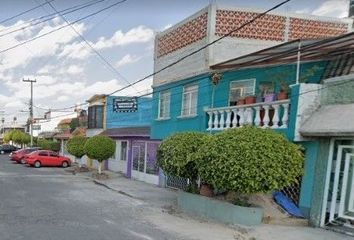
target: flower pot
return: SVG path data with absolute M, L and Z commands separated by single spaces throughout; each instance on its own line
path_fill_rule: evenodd
M 252 104 L 256 103 L 256 96 L 247 96 L 245 99 L 245 104 Z
M 245 99 L 240 99 L 237 101 L 237 105 L 244 105 L 245 103 Z
M 272 93 L 273 94 L 268 94 L 264 96 L 264 102 L 272 102 L 276 100 L 276 94 Z
M 277 96 L 277 100 L 283 100 L 288 99 L 288 94 L 285 92 L 279 92 Z
M 210 185 L 206 184 L 202 184 L 200 188 L 200 195 L 208 197 L 212 197 L 214 194 L 213 190 Z

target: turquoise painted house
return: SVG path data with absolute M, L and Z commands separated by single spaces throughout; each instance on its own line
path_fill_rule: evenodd
M 329 184 L 324 176 L 328 165 L 324 164 L 330 153 L 330 139 L 319 139 L 314 132 L 307 135 L 300 131 L 313 116 L 325 103 L 321 100 L 324 90 L 329 84 L 325 82 L 335 77 L 354 73 L 353 60 L 353 53 L 347 54 L 348 41 L 353 41 L 353 32 L 339 37 L 314 41 L 303 41 L 297 40 L 252 53 L 210 66 L 208 70 L 192 76 L 180 79 L 171 77 L 169 81 L 161 82 L 160 78 L 153 87 L 153 97 L 151 135 L 153 139 L 163 139 L 175 133 L 185 131 L 197 131 L 213 133 L 249 124 L 264 128 L 268 127 L 285 134 L 288 139 L 304 147 L 305 157 L 304 175 L 300 177 L 300 183 L 282 191 L 300 208 L 303 214 L 313 225 L 325 227 L 325 223 L 334 224 L 333 218 L 330 223 L 327 218 L 330 211 L 326 207 L 326 202 L 321 203 L 321 211 L 318 203 L 323 201 Z M 347 219 L 340 216 L 337 210 L 334 215 L 340 220 Z M 354 207 L 354 191 L 348 191 L 348 195 L 352 193 Z M 304 50 L 298 51 L 300 41 Z M 354 179 L 349 184 L 354 187 Z

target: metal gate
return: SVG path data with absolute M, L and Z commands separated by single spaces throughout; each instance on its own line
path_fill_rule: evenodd
M 324 227 L 336 228 L 337 230 L 352 234 L 354 234 L 354 139 L 332 139 L 328 162 L 324 201 L 322 213 L 321 225 Z

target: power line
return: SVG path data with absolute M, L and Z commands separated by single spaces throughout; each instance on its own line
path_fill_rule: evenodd
M 6 33 L 0 34 L 0 37 L 6 36 L 19 31 L 22 31 L 28 28 L 47 22 L 56 18 L 57 13 L 52 13 L 54 14 L 48 14 L 48 15 L 37 18 L 37 20 L 40 19 L 45 18 L 44 20 L 38 22 L 34 22 L 36 21 L 36 19 L 32 20 L 27 23 L 24 23 L 19 26 L 29 24 L 25 27 L 19 27 Z M 107 1 L 105 0 L 96 0 L 84 4 L 80 4 L 60 11 L 63 15 L 66 15 L 83 9 L 102 2 Z M 52 16 L 54 17 L 47 18 L 46 17 L 48 16 Z M 0 30 L 0 32 L 7 30 L 5 28 L 4 30 Z M 66 11 L 69 10 L 71 11 Z
M 0 50 L 0 53 L 3 53 L 16 48 L 23 45 L 36 40 L 43 37 L 55 32 L 56 32 L 67 27 L 69 27 L 69 23 L 65 25 L 60 27 L 43 34 L 37 36 L 33 38 L 22 42 L 7 48 L 2 50 Z M 70 24 L 74 24 L 81 21 L 91 17 L 109 9 L 113 7 L 126 1 L 128 0 L 122 0 L 118 2 L 117 2 L 99 10 L 83 17 L 78 19 L 75 21 Z
M 259 18 L 287 3 L 291 1 L 292 0 L 286 0 L 265 11 L 259 14 L 253 18 L 251 20 L 232 30 L 226 34 L 209 43 L 208 43 L 201 47 L 171 63 L 164 67 L 159 70 L 156 71 L 126 86 L 114 91 L 107 95 L 112 95 L 145 80 L 171 67 L 188 58 L 203 50 L 212 45 L 229 36 L 235 32 L 240 30 L 241 29 L 257 20 Z
M 94 48 L 90 42 L 86 40 L 84 36 L 78 32 L 72 24 L 60 13 L 57 10 L 53 5 L 52 3 L 48 2 L 48 0 L 46 0 L 51 8 L 58 14 L 82 40 L 107 66 L 117 74 L 119 78 L 123 79 L 129 85 L 130 83 L 126 78 L 122 76 L 108 60 Z M 124 1 L 128 1 L 126 0 L 125 0 L 121 2 L 123 3 Z M 135 87 L 134 89 L 137 91 L 137 90 Z
M 0 24 L 2 24 L 11 20 L 18 17 L 23 15 L 27 13 L 37 9 L 49 3 L 49 2 L 53 2 L 55 0 L 51 0 L 48 2 L 47 0 L 46 2 L 36 6 L 30 9 L 24 11 L 13 16 L 8 18 L 1 21 L 0 20 Z

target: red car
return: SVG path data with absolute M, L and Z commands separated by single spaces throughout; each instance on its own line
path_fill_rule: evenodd
M 16 161 L 18 163 L 24 163 L 24 158 L 26 155 L 38 150 L 41 150 L 38 148 L 28 148 L 24 149 L 21 149 L 11 153 L 10 156 L 10 158 L 12 161 Z
M 52 151 L 46 150 L 39 150 L 25 156 L 24 162 L 29 165 L 38 168 L 42 166 L 61 166 L 65 168 L 71 165 L 71 161 L 69 157 L 61 156 L 57 153 Z

